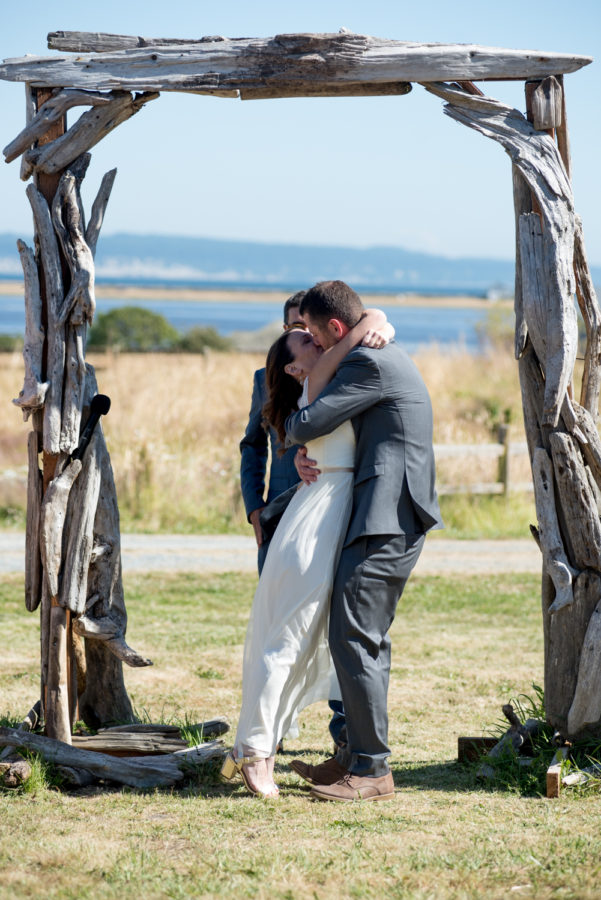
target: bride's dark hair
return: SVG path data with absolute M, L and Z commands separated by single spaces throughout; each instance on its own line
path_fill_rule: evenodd
M 293 355 L 288 345 L 288 336 L 292 332 L 288 331 L 280 336 L 271 346 L 268 352 L 266 362 L 266 383 L 268 398 L 262 410 L 264 427 L 271 426 L 275 431 L 282 446 L 278 451 L 278 455 L 282 455 L 285 451 L 284 445 L 285 437 L 285 422 L 290 413 L 297 409 L 298 400 L 302 392 L 302 387 L 293 377 L 285 372 L 285 366 L 293 360 Z

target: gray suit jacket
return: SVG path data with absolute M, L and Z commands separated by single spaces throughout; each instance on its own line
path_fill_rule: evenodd
M 291 415 L 286 422 L 287 441 L 303 444 L 330 432 L 347 419 L 351 419 L 356 437 L 355 475 L 352 513 L 346 539 L 346 545 L 365 535 L 390 535 L 423 533 L 442 524 L 435 487 L 435 470 L 432 440 L 432 410 L 428 391 L 416 367 L 406 352 L 394 341 L 379 350 L 357 347 L 346 356 L 330 384 L 311 405 Z
M 252 399 L 248 422 L 244 437 L 240 443 L 241 461 L 240 475 L 242 496 L 248 518 L 254 510 L 264 506 L 300 480 L 294 464 L 294 457 L 298 447 L 292 447 L 281 457 L 276 454 L 280 444 L 277 435 L 271 428 L 268 435 L 262 424 L 262 409 L 267 399 L 267 393 L 265 379 L 265 367 L 254 373 Z M 271 447 L 271 462 L 268 492 L 265 498 L 265 485 L 269 443 Z

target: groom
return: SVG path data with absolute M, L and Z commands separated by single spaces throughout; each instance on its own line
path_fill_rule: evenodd
M 422 550 L 426 531 L 442 525 L 435 488 L 431 402 L 425 385 L 412 360 L 394 341 L 378 351 L 358 346 L 347 355 L 330 384 L 311 405 L 291 415 L 286 422 L 287 442 L 301 445 L 331 431 L 350 418 L 357 438 L 352 512 L 332 591 L 329 641 L 345 708 L 348 743 L 333 757 L 314 767 L 295 759 L 292 768 L 313 786 L 311 793 L 316 798 L 335 801 L 382 800 L 394 797 L 393 779 L 389 767 L 387 696 L 390 665 L 390 628 L 400 596 Z M 359 296 L 342 281 L 329 281 L 317 284 L 303 297 L 300 312 L 316 343 L 327 349 L 339 341 L 365 312 Z M 320 474 L 301 449 L 297 461 L 300 477 L 308 484 Z

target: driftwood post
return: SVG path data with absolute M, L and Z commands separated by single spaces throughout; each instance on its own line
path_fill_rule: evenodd
M 548 722 L 566 739 L 586 731 L 601 735 L 601 523 L 597 502 L 601 481 L 601 444 L 596 427 L 601 373 L 600 344 L 601 316 L 587 266 L 580 223 L 575 213 L 569 174 L 569 150 L 562 79 L 546 78 L 527 85 L 528 122 L 518 112 L 490 99 L 469 97 L 451 85 L 426 86 L 449 102 L 444 111 L 456 120 L 501 143 L 512 159 L 516 221 L 516 353 L 519 363 L 526 432 L 531 457 L 543 568 L 542 594 L 545 659 L 545 703 Z M 574 294 L 578 299 L 588 334 L 581 394 L 582 407 L 574 399 L 572 386 L 577 339 Z
M 24 272 L 27 323 L 24 350 L 25 382 L 15 402 L 34 425 L 28 440 L 29 463 L 25 595 L 27 609 L 41 607 L 41 707 L 47 736 L 70 744 L 73 723 L 78 713 L 93 727 L 135 720 L 123 680 L 122 662 L 136 666 L 152 664 L 125 644 L 126 615 L 121 578 L 119 520 L 112 470 L 99 424 L 85 452 L 75 452 L 97 387 L 93 369 L 85 363 L 86 332 L 94 317 L 94 253 L 116 170 L 104 176 L 87 229 L 79 190 L 90 160 L 89 147 L 155 95 L 145 94 L 135 99 L 123 92 L 105 94 L 39 89 L 27 88 L 28 112 L 25 130 L 4 150 L 8 160 L 23 154 L 22 178 L 35 177 L 26 190 L 34 217 L 35 253 L 20 240 L 18 244 Z M 83 105 L 101 109 L 97 116 L 86 113 L 66 132 L 65 109 Z M 42 450 L 42 472 L 37 461 Z
M 68 692 L 68 657 L 70 653 L 67 640 L 69 625 L 69 613 L 59 606 L 56 594 L 50 595 L 47 585 L 42 594 L 41 637 L 42 652 L 45 656 L 42 661 L 42 694 L 46 731 L 49 737 L 70 743 L 71 737 L 70 706 Z M 48 283 L 49 273 L 44 270 L 42 261 L 40 270 L 42 324 L 46 325 L 46 350 L 42 380 L 51 369 L 58 375 L 60 358 L 56 367 L 47 347 L 59 345 L 54 351 L 54 359 L 64 353 L 64 344 L 57 333 L 52 340 L 56 305 L 59 300 L 60 281 L 56 272 L 54 296 Z M 45 415 L 42 444 L 43 448 L 42 466 L 44 494 L 55 475 L 59 455 L 47 439 L 48 423 Z M 36 176 L 34 184 L 50 208 L 57 189 L 59 176 L 40 172 Z M 59 117 L 39 139 L 38 145 L 44 146 L 59 138 L 65 131 L 65 115 Z M 49 383 L 54 402 L 45 409 L 57 410 L 62 384 L 55 378 Z M 52 92 L 39 90 L 35 92 L 35 104 L 37 111 L 50 98 Z

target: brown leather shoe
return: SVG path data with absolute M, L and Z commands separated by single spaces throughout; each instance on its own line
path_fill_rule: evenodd
M 299 760 L 294 760 L 290 762 L 290 767 L 302 778 L 309 783 L 313 785 L 331 785 L 338 781 L 347 774 L 347 770 L 337 762 L 336 758 L 332 757 L 318 765 L 307 764 Z
M 394 798 L 394 784 L 391 772 L 379 777 L 363 777 L 347 772 L 344 777 L 332 784 L 313 787 L 310 795 L 316 799 L 343 802 L 351 802 L 359 800 L 368 801 L 375 801 L 386 800 Z

